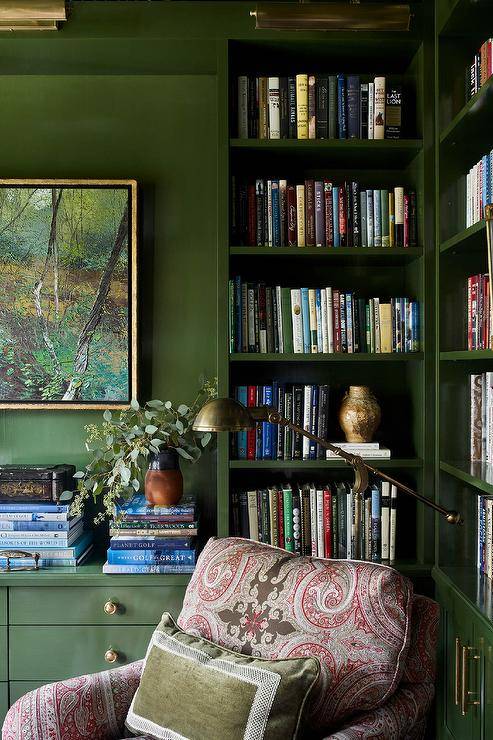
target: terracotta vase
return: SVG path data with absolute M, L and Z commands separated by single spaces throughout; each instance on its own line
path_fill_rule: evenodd
M 381 419 L 381 409 L 375 397 L 367 386 L 350 386 L 348 391 L 344 394 L 339 413 L 339 423 L 345 435 L 347 442 L 358 443 L 371 442 L 374 434 L 379 426 Z
M 149 467 L 146 473 L 145 480 L 145 496 L 150 505 L 169 506 L 176 505 L 182 497 L 183 493 L 183 477 L 179 465 L 179 457 L 177 453 L 174 449 L 167 449 L 153 455 L 150 459 Z

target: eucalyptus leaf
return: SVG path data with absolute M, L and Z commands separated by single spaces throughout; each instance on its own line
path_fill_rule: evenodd
M 159 448 L 155 447 L 154 445 L 150 444 L 149 447 L 150 451 L 154 453 L 155 454 L 159 454 L 160 451 Z
M 129 468 L 123 465 L 120 471 L 120 476 L 123 484 L 126 485 L 130 482 L 131 472 Z
M 139 455 L 139 449 L 135 448 L 133 448 L 130 453 L 130 456 L 131 460 L 135 462 Z
M 111 447 L 114 441 L 114 439 L 113 435 L 108 435 L 106 438 L 106 443 L 108 447 Z
M 176 447 L 176 452 L 182 457 L 185 459 L 190 460 L 194 459 L 193 458 L 191 455 L 182 448 L 178 447 L 177 449 Z
M 135 411 L 139 411 L 140 410 L 140 406 L 137 400 L 136 399 L 132 399 L 130 404 L 131 408 Z
M 159 408 L 163 407 L 164 403 L 160 400 L 156 399 L 154 400 L 148 401 L 146 405 L 147 406 L 151 408 Z
M 158 431 L 158 427 L 154 425 L 150 424 L 145 426 L 145 433 L 152 435 L 153 434 Z
M 108 409 L 106 409 L 103 414 L 103 419 L 108 422 L 112 420 L 112 414 L 110 410 Z
M 84 478 L 85 474 L 83 471 L 78 471 L 72 476 L 77 479 L 81 479 Z
M 189 407 L 188 406 L 184 404 L 180 404 L 178 407 L 177 412 L 179 415 L 184 416 L 188 413 L 189 409 Z
M 152 438 L 150 442 L 154 447 L 158 447 L 158 449 L 160 445 L 164 444 L 164 441 L 158 438 Z
M 168 410 L 172 408 L 172 404 L 171 401 L 166 401 L 164 405 L 167 410 L 168 408 Z
M 140 483 L 138 479 L 134 478 L 132 481 L 132 484 L 133 488 L 136 492 L 139 491 L 140 487 Z
M 204 434 L 204 435 L 201 439 L 201 445 L 204 449 L 212 438 L 212 434 L 209 432 L 208 432 Z
M 151 411 L 147 410 L 144 413 L 145 417 L 149 420 L 151 420 L 157 416 L 157 414 L 155 411 Z
M 178 419 L 177 418 L 175 425 L 177 430 L 179 434 L 183 434 L 184 430 L 184 427 L 182 422 Z

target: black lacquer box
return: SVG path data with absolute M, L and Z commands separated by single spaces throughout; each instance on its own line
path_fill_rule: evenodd
M 66 464 L 58 465 L 0 465 L 0 502 L 54 501 L 58 501 L 63 491 L 75 489 L 76 483 L 73 478 L 75 466 Z

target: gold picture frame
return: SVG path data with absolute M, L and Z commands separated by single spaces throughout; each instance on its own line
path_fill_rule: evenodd
M 91 409 L 95 410 L 108 408 L 123 409 L 128 407 L 132 399 L 136 399 L 138 394 L 138 262 L 137 227 L 138 223 L 137 202 L 137 182 L 133 179 L 46 179 L 21 179 L 0 179 L 0 265 L 6 265 L 8 244 L 8 239 L 2 237 L 11 227 L 10 221 L 3 215 L 6 198 L 13 199 L 27 188 L 33 191 L 33 200 L 41 194 L 45 200 L 49 197 L 46 191 L 51 191 L 51 221 L 49 231 L 48 245 L 45 257 L 45 274 L 47 270 L 46 266 L 50 259 L 54 260 L 52 232 L 55 221 L 55 243 L 56 241 L 57 217 L 61 203 L 66 203 L 69 192 L 72 199 L 80 195 L 80 207 L 81 221 L 84 217 L 83 202 L 90 198 L 91 192 L 96 202 L 93 208 L 97 207 L 96 191 L 100 191 L 103 215 L 103 226 L 110 230 L 110 221 L 114 226 L 114 241 L 105 270 L 99 269 L 101 274 L 92 309 L 99 298 L 98 307 L 101 311 L 99 317 L 100 323 L 104 313 L 101 307 L 101 294 L 107 286 L 106 294 L 103 299 L 103 308 L 107 306 L 107 301 L 112 289 L 113 273 L 109 272 L 109 288 L 103 281 L 109 270 L 111 261 L 114 269 L 123 262 L 124 267 L 120 267 L 120 272 L 125 276 L 125 280 L 120 279 L 118 287 L 118 301 L 125 297 L 125 292 L 122 286 L 125 281 L 127 288 L 124 303 L 127 318 L 126 333 L 121 331 L 121 315 L 125 313 L 121 306 L 118 318 L 118 326 L 115 332 L 115 337 L 123 332 L 127 349 L 125 366 L 127 373 L 127 380 L 125 397 L 113 398 L 118 388 L 116 383 L 109 397 L 99 398 L 87 398 L 88 391 L 77 390 L 84 382 L 83 373 L 79 373 L 76 380 L 72 379 L 78 369 L 83 368 L 84 363 L 76 365 L 76 361 L 86 350 L 85 342 L 81 349 L 80 344 L 85 338 L 81 334 L 90 322 L 89 331 L 91 339 L 95 336 L 94 321 L 94 312 L 89 314 L 79 336 L 79 341 L 76 345 L 73 373 L 67 372 L 65 377 L 61 378 L 61 382 L 68 385 L 61 398 L 27 398 L 25 388 L 23 398 L 6 398 L 2 388 L 2 378 L 4 390 L 9 376 L 18 384 L 20 375 L 17 371 L 20 362 L 24 363 L 22 370 L 28 381 L 32 377 L 31 362 L 24 362 L 24 358 L 20 360 L 12 337 L 2 324 L 2 315 L 7 316 L 11 307 L 5 303 L 2 308 L 2 297 L 0 293 L 0 409 Z M 37 334 L 43 336 L 45 346 L 38 352 L 30 352 L 34 357 L 40 354 L 51 355 L 54 363 L 57 363 L 57 348 L 54 341 L 50 341 L 49 332 L 51 316 L 47 297 L 43 298 L 39 284 L 40 280 L 33 282 L 32 275 L 26 275 L 27 265 L 33 260 L 39 259 L 39 255 L 32 257 L 32 250 L 27 253 L 28 257 L 22 261 L 22 256 L 19 252 L 19 244 L 23 243 L 22 225 L 26 223 L 30 225 L 26 220 L 29 206 L 23 204 L 23 210 L 16 224 L 17 229 L 16 238 L 11 240 L 11 259 L 22 279 L 9 283 L 9 287 L 15 283 L 22 288 L 31 281 L 33 293 L 37 291 L 38 295 L 35 301 L 36 308 L 35 313 L 38 323 Z M 119 196 L 122 192 L 121 203 L 125 203 L 120 221 L 111 220 L 105 210 L 103 192 L 112 191 L 117 204 L 121 205 Z M 42 220 L 36 215 L 38 233 L 46 233 L 47 227 L 46 223 L 37 223 Z M 98 270 L 91 266 L 89 279 L 96 283 Z M 12 360 L 17 359 L 17 368 L 14 361 L 5 371 L 5 360 L 2 367 L 2 362 L 6 356 Z M 108 242 L 104 241 L 103 235 L 91 232 L 96 242 L 101 241 L 105 247 Z M 94 227 L 94 220 L 87 215 L 87 231 Z M 71 244 L 72 251 L 82 250 L 84 245 Z M 16 318 L 20 326 L 26 323 L 26 317 L 18 316 Z M 52 278 L 53 282 L 60 280 L 60 268 L 58 268 L 57 278 Z M 83 297 L 88 301 L 87 289 L 88 281 L 86 281 L 86 293 Z M 119 350 L 121 354 L 122 340 L 119 336 Z M 84 314 L 81 310 L 80 322 L 84 322 Z M 57 307 L 62 302 L 57 293 Z M 125 373 L 114 371 L 118 378 Z M 0 269 L 0 291 L 3 291 Z M 69 276 L 71 270 L 67 268 L 65 277 Z M 117 238 L 119 249 L 115 257 Z M 31 239 L 36 250 L 36 239 Z M 57 368 L 63 366 L 58 359 Z M 69 217 L 65 214 L 63 225 Z M 32 314 L 34 309 L 30 305 L 29 310 Z M 71 259 L 74 260 L 79 257 L 71 255 Z M 49 359 L 44 363 L 49 367 Z M 25 356 L 30 359 L 28 350 Z M 47 369 L 42 367 L 40 374 Z M 112 207 L 116 210 L 117 206 L 113 203 Z M 74 345 L 74 338 L 72 337 L 72 348 Z M 91 256 L 98 255 L 94 251 Z M 30 243 L 27 237 L 25 243 Z M 55 204 L 58 197 L 58 205 Z M 6 341 L 10 341 L 10 347 Z M 123 242 L 126 246 L 124 251 Z M 49 383 L 49 372 L 47 378 Z M 113 364 L 117 364 L 116 359 Z M 46 395 L 46 390 L 42 391 Z

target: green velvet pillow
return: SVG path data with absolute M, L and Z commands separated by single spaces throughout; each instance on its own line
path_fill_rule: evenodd
M 300 737 L 303 727 L 302 715 L 310 692 L 319 677 L 320 667 L 318 660 L 312 657 L 274 660 L 265 660 L 236 653 L 220 647 L 207 640 L 190 635 L 181 630 L 166 612 L 151 638 L 140 683 L 128 713 L 126 723 L 128 729 L 135 733 L 163 740 L 288 740 Z

